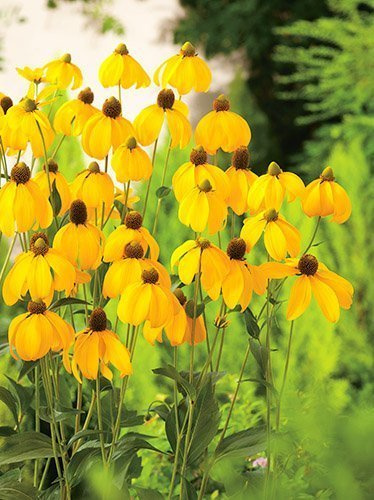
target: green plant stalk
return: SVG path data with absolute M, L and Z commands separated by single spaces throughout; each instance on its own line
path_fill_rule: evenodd
M 100 373 L 97 374 L 96 383 L 96 397 L 97 411 L 98 425 L 98 429 L 100 433 L 100 445 L 103 464 L 105 467 L 107 463 L 106 453 L 105 450 L 105 444 L 103 430 L 104 432 L 102 416 L 102 411 L 100 393 Z
M 126 214 L 128 201 L 130 186 L 131 181 L 129 180 L 128 182 L 124 184 L 124 191 L 125 195 L 123 208 L 121 218 L 121 223 L 122 225 Z
M 92 395 L 90 405 L 88 410 L 87 413 L 85 421 L 82 427 L 82 431 L 87 430 L 88 427 L 92 417 L 94 411 L 96 400 L 96 392 L 92 390 Z M 73 451 L 72 455 L 74 455 L 79 448 L 82 441 L 82 438 L 78 440 L 73 448 Z
M 40 491 L 42 490 L 44 483 L 49 467 L 51 461 L 51 457 L 49 457 L 46 462 L 45 466 L 44 467 L 43 473 L 39 484 L 38 489 Z
M 82 403 L 83 395 L 82 384 L 78 382 L 77 385 L 77 400 L 76 409 L 80 411 L 82 408 Z M 75 418 L 75 425 L 74 430 L 75 434 L 79 432 L 80 424 L 80 413 L 77 413 L 77 414 Z
M 144 219 L 146 214 L 148 203 L 149 196 L 151 184 L 153 176 L 153 170 L 155 165 L 155 161 L 156 153 L 158 142 L 158 138 L 157 138 L 154 144 L 151 163 L 152 163 L 152 172 L 150 177 L 148 181 L 146 193 L 143 210 L 142 215 L 144 221 Z
M 161 187 L 164 186 L 170 156 L 172 139 L 171 141 L 171 138 L 170 141 L 165 160 L 162 176 L 161 183 Z M 152 233 L 153 237 L 155 234 L 157 229 L 157 225 L 160 209 L 162 201 L 162 198 L 158 198 L 155 215 Z
M 322 217 L 320 215 L 317 219 L 317 222 L 313 233 L 311 239 L 309 243 L 301 255 L 306 254 L 306 253 L 311 247 L 313 243 L 317 233 Z
M 172 475 L 170 486 L 168 498 L 170 500 L 174 489 L 176 474 L 178 466 L 179 458 L 180 438 L 179 440 L 180 430 L 179 426 L 178 405 L 178 394 L 177 383 L 174 379 L 173 389 L 174 403 L 175 417 L 176 427 L 177 437 L 178 435 L 176 449 L 174 459 Z M 174 367 L 177 372 L 178 370 L 178 350 L 177 346 L 173 346 L 174 362 Z
M 226 327 L 222 327 L 222 331 L 220 345 L 217 358 L 215 371 L 218 372 L 222 355 L 224 344 L 224 342 Z M 222 313 L 220 316 L 225 316 L 226 312 L 226 305 L 224 305 Z
M 7 268 L 8 264 L 10 260 L 11 255 L 17 236 L 19 233 L 15 232 L 14 236 L 8 249 L 2 268 L 0 272 L 0 284 L 2 280 L 5 272 Z
M 289 336 L 287 351 L 286 358 L 283 375 L 282 383 L 281 388 L 279 394 L 277 409 L 276 418 L 276 429 L 279 430 L 280 424 L 281 407 L 281 403 L 286 383 L 286 382 L 289 366 L 291 350 L 292 339 L 294 326 L 294 321 L 291 321 Z
M 62 135 L 62 136 L 59 141 L 53 153 L 51 158 L 54 159 L 57 153 L 62 145 L 62 144 L 66 137 L 66 135 Z M 74 117 L 71 123 L 74 121 L 75 117 Z
M 35 384 L 35 431 L 40 433 L 40 417 L 39 419 L 40 411 L 40 398 L 39 375 L 39 367 L 40 366 L 36 365 L 34 370 Z M 34 471 L 33 484 L 35 488 L 37 484 L 39 466 L 39 462 L 36 458 L 34 466 Z

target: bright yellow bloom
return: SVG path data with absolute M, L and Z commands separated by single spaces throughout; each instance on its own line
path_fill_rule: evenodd
M 135 85 L 136 88 L 144 87 L 148 87 L 151 82 L 149 77 L 142 67 L 129 53 L 126 45 L 122 43 L 116 47 L 113 53 L 104 60 L 99 69 L 99 79 L 103 87 L 112 87 L 120 84 L 122 88 L 127 89 Z
M 228 256 L 220 249 L 213 244 L 209 240 L 202 238 L 195 240 L 188 240 L 176 249 L 171 256 L 171 267 L 178 266 L 178 273 L 181 280 L 184 284 L 190 284 L 201 267 L 201 283 L 203 288 L 212 300 L 216 300 L 219 296 L 224 279 L 228 273 L 230 268 L 230 264 Z
M 246 146 L 241 146 L 234 151 L 232 158 L 232 164 L 226 171 L 226 175 L 229 180 L 230 192 L 227 201 L 228 205 L 237 215 L 241 215 L 248 210 L 248 193 L 251 186 L 258 177 L 255 173 L 250 170 L 249 165 L 249 153 Z
M 166 117 L 166 119 L 171 137 L 171 148 L 178 147 L 183 148 L 189 143 L 192 133 L 191 126 L 187 118 L 188 112 L 187 106 L 179 100 L 175 100 L 174 92 L 170 89 L 164 89 L 159 92 L 157 99 L 157 103 L 147 107 L 138 114 L 134 121 L 134 126 L 136 133 L 136 137 L 143 146 L 147 146 L 153 143 L 159 136 Z
M 157 260 L 159 255 L 159 247 L 156 241 L 145 227 L 142 227 L 143 219 L 140 213 L 135 211 L 130 211 L 125 215 L 124 223 L 115 229 L 108 237 L 105 244 L 103 260 L 106 262 L 110 262 L 122 259 L 124 250 L 127 244 L 133 241 L 138 241 L 143 248 L 144 254 L 146 254 L 149 246 L 150 254 L 150 258 L 153 260 Z
M 65 89 L 72 84 L 72 90 L 79 88 L 82 84 L 83 79 L 81 71 L 76 65 L 71 62 L 71 55 L 67 53 L 58 59 L 50 62 L 45 65 L 44 68 L 46 71 L 46 81 L 56 85 L 59 89 Z
M 71 203 L 70 212 L 70 222 L 59 229 L 55 236 L 53 246 L 69 259 L 70 263 L 77 264 L 82 270 L 95 269 L 100 265 L 102 253 L 102 242 L 103 236 L 101 231 L 93 225 L 87 222 L 87 208 L 85 204 L 82 200 L 76 200 Z
M 333 171 L 330 167 L 326 167 L 323 171 L 319 178 L 311 182 L 305 189 L 304 195 L 302 199 L 302 206 L 304 211 L 309 217 L 318 216 L 325 216 L 332 215 L 331 222 L 344 223 L 350 217 L 352 208 L 350 200 L 345 190 L 340 185 L 335 182 Z
M 197 92 L 207 92 L 210 86 L 212 78 L 211 72 L 204 60 L 197 55 L 195 47 L 189 42 L 185 42 L 181 48 L 179 54 L 173 56 L 168 59 L 159 66 L 154 75 L 154 81 L 157 86 L 161 84 L 164 88 L 169 85 L 177 89 L 180 95 L 188 94 L 193 89 Z
M 219 148 L 226 152 L 231 152 L 241 146 L 247 146 L 251 139 L 251 131 L 246 121 L 239 115 L 230 110 L 230 101 L 223 95 L 221 95 L 213 101 L 213 110 L 203 117 L 197 125 L 195 132 L 195 140 L 196 144 L 201 144 L 209 154 L 215 154 Z
M 28 312 L 15 317 L 10 324 L 8 333 L 10 352 L 15 359 L 18 359 L 17 354 L 23 361 L 35 361 L 44 357 L 49 351 L 58 352 L 62 351 L 63 361 L 66 370 L 70 373 L 71 371 L 68 353 L 69 349 L 73 342 L 74 338 L 74 330 L 68 323 L 55 313 L 46 309 L 46 305 L 43 301 L 28 302 Z M 12 351 L 15 347 L 17 355 Z
M 91 116 L 92 116 L 100 111 L 92 105 L 94 99 L 94 95 L 90 88 L 88 87 L 79 92 L 77 99 L 70 100 L 61 105 L 55 114 L 54 123 L 54 128 L 57 133 L 60 133 L 66 136 L 77 136 L 81 134 L 84 126 Z
M 280 279 L 289 276 L 297 276 L 297 280 L 292 287 L 291 291 L 286 315 L 288 320 L 294 320 L 303 314 L 309 305 L 313 294 L 322 312 L 329 322 L 335 322 L 339 319 L 340 313 L 340 306 L 344 309 L 349 309 L 351 305 L 354 291 L 350 282 L 331 271 L 323 264 L 317 260 L 315 256 L 307 254 L 298 259 L 288 259 L 286 264 L 276 263 L 270 263 L 264 264 L 268 270 L 269 276 L 276 279 Z
M 214 234 L 222 229 L 227 216 L 227 205 L 219 193 L 215 191 L 209 181 L 206 179 L 199 184 L 184 196 L 179 206 L 178 215 L 181 222 L 186 225 L 191 227 L 195 232 L 202 233 L 207 226 L 210 234 Z
M 286 195 L 288 195 L 288 201 L 291 202 L 303 195 L 305 187 L 303 182 L 296 174 L 289 172 L 284 172 L 277 163 L 271 162 L 268 168 L 267 174 L 262 175 L 253 182 L 248 194 L 248 206 L 251 214 L 255 214 L 262 210 L 273 208 L 279 210 Z
M 124 142 L 130 135 L 134 135 L 133 125 L 121 115 L 122 109 L 121 103 L 114 97 L 105 100 L 101 112 L 96 113 L 88 119 L 83 129 L 82 136 L 82 145 L 85 152 L 89 155 L 97 159 L 103 159 L 109 152 L 111 147 L 115 150 L 118 146 Z
M 111 163 L 114 171 L 115 171 L 117 181 L 123 183 L 130 181 L 138 181 L 148 179 L 152 173 L 152 163 L 147 153 L 142 148 L 138 146 L 135 137 L 129 137 L 125 142 L 118 147 L 113 155 Z
M 109 208 L 112 206 L 114 198 L 114 185 L 112 180 L 108 173 L 101 171 L 98 163 L 94 161 L 90 163 L 87 169 L 78 174 L 70 186 L 73 198 L 82 200 L 84 202 L 88 209 L 101 209 L 103 203 Z
M 226 199 L 229 193 L 229 183 L 225 172 L 218 167 L 207 163 L 207 154 L 201 146 L 198 146 L 192 150 L 190 156 L 190 161 L 185 163 L 178 168 L 173 177 L 172 182 L 174 193 L 177 200 L 179 201 L 197 185 L 201 183 L 205 180 L 209 181 L 214 191 L 224 200 Z
M 23 232 L 40 227 L 45 228 L 51 224 L 53 216 L 52 209 L 47 196 L 43 194 L 40 188 L 31 177 L 31 173 L 29 168 L 25 163 L 21 162 L 14 166 L 11 171 L 10 180 L 0 189 L 0 231 L 7 236 L 12 236 L 15 231 Z
M 264 239 L 265 247 L 271 257 L 276 260 L 282 260 L 286 257 L 287 253 L 292 257 L 296 257 L 300 251 L 300 232 L 293 226 L 281 215 L 273 207 L 252 217 L 245 219 L 240 235 L 246 243 L 247 247 L 247 252 L 251 250 L 260 238 L 264 231 Z
M 33 69 L 27 66 L 23 67 L 25 68 L 16 68 L 16 70 L 22 77 L 31 82 L 35 84 L 38 84 L 46 81 L 44 74 L 44 68 L 35 68 Z
M 73 373 L 77 380 L 82 384 L 80 373 L 88 379 L 97 379 L 99 370 L 105 378 L 112 381 L 113 375 L 111 370 L 108 366 L 110 362 L 119 371 L 121 378 L 132 373 L 132 368 L 129 353 L 127 349 L 121 342 L 117 334 L 107 328 L 107 320 L 105 312 L 102 308 L 95 308 L 91 314 L 88 327 L 77 334 L 74 349 L 72 364 Z
M 69 209 L 71 202 L 71 194 L 69 186 L 64 176 L 58 169 L 58 164 L 52 159 L 48 159 L 48 164 L 49 176 L 52 189 L 55 187 L 60 198 L 61 203 L 61 207 L 58 215 L 62 215 Z M 34 179 L 35 183 L 39 186 L 44 196 L 48 198 L 50 194 L 49 191 L 48 176 L 46 170 L 46 165 L 44 164 L 42 170 L 35 175 Z

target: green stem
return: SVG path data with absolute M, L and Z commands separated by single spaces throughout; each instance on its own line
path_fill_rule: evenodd
M 280 423 L 281 407 L 281 403 L 286 383 L 290 359 L 292 339 L 294 326 L 294 321 L 291 321 L 289 336 L 287 351 L 285 364 L 282 383 L 281 388 L 279 394 L 277 409 L 276 422 L 276 429 L 279 430 Z
M 154 147 L 152 157 L 152 172 L 150 177 L 148 181 L 143 211 L 142 215 L 143 219 L 144 220 L 147 208 L 150 190 L 152 180 L 153 176 L 153 172 L 155 164 L 156 150 L 157 150 L 158 138 L 157 138 L 154 144 Z
M 100 433 L 100 445 L 102 457 L 103 464 L 106 465 L 107 462 L 105 448 L 105 444 L 103 430 L 102 411 L 100 393 L 100 373 L 97 374 L 96 383 L 96 395 L 97 411 L 98 425 L 98 429 Z
M 40 397 L 39 374 L 39 367 L 37 364 L 34 371 L 35 383 L 35 431 L 40 433 L 40 417 L 39 419 L 40 411 Z M 33 484 L 35 488 L 37 484 L 39 465 L 38 459 L 36 459 L 34 466 L 34 473 Z
M 320 215 L 317 219 L 317 222 L 313 233 L 311 239 L 309 243 L 305 249 L 303 253 L 304 255 L 310 249 L 313 243 L 319 227 L 321 220 L 322 217 Z
M 123 223 L 126 213 L 129 194 L 130 186 L 131 181 L 129 180 L 124 186 L 124 193 L 125 195 L 123 208 L 121 218 L 121 224 Z
M 67 136 L 63 135 L 62 136 L 53 153 L 51 158 L 54 159 L 61 146 L 63 142 L 66 137 Z
M 15 234 L 11 243 L 8 249 L 8 251 L 6 255 L 4 263 L 0 272 L 0 284 L 2 280 L 7 267 L 10 260 L 11 255 L 17 236 L 19 233 L 15 233 Z
M 76 409 L 79 410 L 75 418 L 75 426 L 74 431 L 75 429 L 75 434 L 79 432 L 80 424 L 80 415 L 81 417 L 80 411 L 82 408 L 82 401 L 83 397 L 82 384 L 78 382 L 77 395 L 77 400 Z
M 179 440 L 180 431 L 178 411 L 178 394 L 177 383 L 175 380 L 173 385 L 174 391 L 174 400 L 175 420 L 176 430 L 178 438 L 175 453 L 173 467 L 172 475 L 169 492 L 168 499 L 169 500 L 171 499 L 174 489 L 175 480 L 178 467 L 179 458 L 180 438 Z M 174 359 L 174 367 L 177 372 L 178 370 L 178 355 L 177 346 L 173 347 Z
M 170 141 L 166 156 L 162 175 L 161 183 L 161 187 L 164 186 L 170 155 L 171 149 L 171 145 L 172 141 L 170 139 Z M 154 222 L 152 231 L 152 235 L 155 235 L 156 232 L 158 219 L 161 205 L 162 201 L 162 198 L 158 198 L 156 209 Z
M 51 457 L 49 457 L 46 462 L 44 469 L 39 485 L 38 490 L 41 491 L 43 487 L 44 483 L 49 467 L 51 461 Z

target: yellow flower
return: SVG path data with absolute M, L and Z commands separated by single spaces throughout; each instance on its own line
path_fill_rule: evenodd
M 227 254 L 230 259 L 230 267 L 229 272 L 225 278 L 222 285 L 222 295 L 226 304 L 230 309 L 234 309 L 240 303 L 243 312 L 247 308 L 251 300 L 253 291 L 260 296 L 266 292 L 268 276 L 262 264 L 259 266 L 250 265 L 244 258 L 246 250 L 246 242 L 241 238 L 234 238 L 229 243 L 227 249 Z
M 289 301 L 286 315 L 288 320 L 294 320 L 303 314 L 309 305 L 313 294 L 322 312 L 329 322 L 335 322 L 339 319 L 340 313 L 340 306 L 344 309 L 349 309 L 352 303 L 352 299 L 354 291 L 350 282 L 331 271 L 322 263 L 317 260 L 316 257 L 310 254 L 305 254 L 299 259 L 288 259 L 286 264 L 276 263 L 270 263 L 264 264 L 267 268 L 270 277 L 277 279 L 296 275 L 297 279 L 291 289 Z
M 127 244 L 135 240 L 139 242 L 143 248 L 144 254 L 146 254 L 149 246 L 150 254 L 150 258 L 153 260 L 157 260 L 159 255 L 159 247 L 157 243 L 146 228 L 142 227 L 143 219 L 140 213 L 135 211 L 130 211 L 125 215 L 124 223 L 116 228 L 108 237 L 105 244 L 103 259 L 106 262 L 110 262 L 122 259 L 124 250 Z
M 114 198 L 114 185 L 112 180 L 108 173 L 101 171 L 98 163 L 94 161 L 90 163 L 87 169 L 78 174 L 70 186 L 73 198 L 82 200 L 89 210 L 92 209 L 102 209 L 103 202 L 109 208 L 112 206 Z
M 70 222 L 59 229 L 55 236 L 53 246 L 61 253 L 66 256 L 69 261 L 74 264 L 78 264 L 81 270 L 95 269 L 100 265 L 102 253 L 102 240 L 103 236 L 100 230 L 91 224 L 87 222 L 87 208 L 85 204 L 82 200 L 76 200 L 71 203 L 70 210 Z
M 247 146 L 251 139 L 251 131 L 246 121 L 240 116 L 230 110 L 230 101 L 223 95 L 221 95 L 213 101 L 213 110 L 203 117 L 197 125 L 195 132 L 195 142 L 202 145 L 209 154 L 215 154 L 219 148 L 226 152 L 231 152 L 241 146 Z
M 46 304 L 41 301 L 30 301 L 28 304 L 28 312 L 15 317 L 10 324 L 8 333 L 10 352 L 15 359 L 18 359 L 17 354 L 23 361 L 35 361 L 44 357 L 49 351 L 58 352 L 62 351 L 64 367 L 70 374 L 71 370 L 68 353 L 69 349 L 73 342 L 74 338 L 74 330 L 70 325 L 55 313 L 46 309 Z M 12 351 L 15 348 L 17 355 Z
M 180 101 L 176 101 L 172 89 L 164 89 L 159 92 L 157 99 L 157 103 L 147 107 L 138 114 L 134 121 L 134 126 L 136 133 L 136 137 L 143 146 L 147 146 L 153 143 L 159 137 L 163 123 L 166 119 L 171 137 L 171 148 L 177 147 L 184 148 L 190 140 L 192 132 L 190 123 L 187 118 L 188 113 L 188 109 L 186 105 Z
M 90 88 L 88 87 L 79 92 L 77 99 L 70 100 L 61 105 L 55 114 L 54 123 L 54 128 L 57 133 L 60 133 L 66 136 L 77 136 L 81 134 L 84 126 L 90 117 L 99 112 L 97 108 L 92 105 L 94 99 L 94 95 Z
M 48 239 L 45 233 L 33 233 L 33 235 L 30 240 L 30 250 L 19 255 L 17 257 L 3 284 L 3 296 L 4 300 L 7 305 L 13 305 L 29 291 L 32 300 L 37 300 L 41 299 L 49 304 L 53 297 L 54 291 L 64 291 L 66 295 L 69 295 L 73 289 L 76 278 L 76 274 L 74 266 L 58 251 L 49 247 Z
M 194 231 L 199 233 L 204 231 L 207 226 L 210 234 L 214 234 L 222 229 L 227 216 L 227 205 L 219 193 L 214 190 L 208 179 L 205 179 L 185 195 L 182 200 L 179 207 L 178 216 L 181 222 L 186 225 L 191 227 Z
M 117 334 L 107 328 L 107 320 L 105 312 L 102 308 L 95 308 L 91 314 L 88 327 L 77 334 L 74 346 L 74 350 L 72 362 L 72 371 L 77 380 L 81 383 L 80 373 L 88 379 L 97 379 L 99 368 L 103 376 L 109 380 L 112 380 L 113 376 L 112 372 L 108 365 L 110 363 L 119 370 L 121 378 L 132 373 L 132 368 L 129 353 L 127 349 L 121 342 Z
M 247 252 L 251 250 L 260 238 L 264 231 L 264 239 L 265 247 L 271 257 L 276 260 L 282 260 L 286 257 L 287 253 L 292 257 L 296 257 L 300 251 L 300 232 L 293 226 L 281 215 L 273 207 L 252 217 L 245 219 L 240 235 L 246 243 L 247 247 Z
M 305 187 L 303 182 L 296 174 L 289 172 L 284 172 L 276 162 L 271 162 L 268 168 L 267 174 L 262 175 L 253 182 L 248 194 L 248 206 L 251 214 L 255 214 L 262 210 L 273 208 L 279 210 L 286 195 L 288 195 L 288 201 L 291 202 L 303 195 Z
M 71 62 L 71 55 L 67 53 L 58 59 L 50 62 L 45 65 L 44 68 L 46 71 L 46 81 L 56 85 L 61 89 L 65 89 L 72 84 L 72 90 L 79 88 L 82 84 L 83 79 L 81 71 L 76 65 Z
M 148 179 L 152 173 L 152 163 L 147 153 L 141 148 L 137 144 L 135 137 L 129 137 L 125 142 L 118 147 L 113 155 L 111 163 L 114 171 L 115 171 L 117 181 L 123 183 L 130 181 L 138 181 Z
M 12 236 L 15 231 L 21 232 L 25 232 L 33 228 L 35 229 L 39 227 L 46 228 L 51 224 L 53 216 L 52 209 L 47 197 L 31 177 L 31 173 L 29 167 L 22 162 L 17 164 L 12 168 L 10 179 L 0 190 L 0 230 L 7 236 Z
M 309 217 L 316 216 L 325 216 L 332 215 L 331 221 L 336 222 L 340 224 L 345 222 L 351 216 L 351 202 L 345 190 L 340 185 L 335 182 L 333 171 L 330 167 L 326 167 L 323 171 L 319 178 L 311 182 L 305 189 L 304 195 L 302 199 L 302 206 L 304 211 Z
M 226 170 L 226 174 L 229 180 L 230 192 L 227 201 L 228 205 L 237 215 L 241 215 L 248 210 L 248 193 L 251 186 L 258 177 L 255 173 L 250 170 L 249 165 L 249 153 L 246 146 L 241 146 L 234 151 L 232 158 L 232 165 Z
M 122 43 L 116 47 L 113 53 L 104 60 L 99 69 L 99 79 L 103 87 L 112 87 L 120 84 L 122 88 L 127 89 L 135 85 L 136 88 L 147 87 L 150 85 L 150 78 L 142 67 L 129 53 L 126 45 Z
M 183 197 L 197 185 L 207 179 L 210 183 L 214 191 L 224 200 L 226 199 L 229 193 L 229 186 L 228 179 L 225 172 L 218 167 L 207 163 L 207 154 L 201 146 L 198 146 L 192 150 L 190 156 L 190 161 L 185 163 L 178 168 L 173 177 L 172 182 L 174 193 L 177 200 L 181 201 Z
M 62 215 L 69 209 L 71 202 L 71 195 L 69 186 L 65 178 L 62 173 L 58 169 L 58 164 L 52 159 L 48 159 L 48 164 L 49 176 L 51 184 L 51 187 L 55 186 L 61 202 L 61 207 L 58 215 Z M 46 165 L 44 164 L 42 170 L 35 175 L 34 180 L 41 190 L 44 196 L 48 198 L 50 193 L 49 192 L 48 176 L 46 170 Z
M 129 121 L 121 116 L 122 108 L 121 103 L 114 97 L 105 100 L 101 112 L 96 113 L 88 119 L 83 129 L 82 136 L 82 145 L 85 152 L 92 157 L 99 159 L 103 159 L 109 152 L 111 147 L 115 150 L 118 146 L 126 140 L 129 135 L 134 135 L 133 126 Z
M 31 82 L 35 84 L 38 84 L 46 81 L 44 74 L 45 71 L 44 68 L 35 68 L 33 69 L 27 66 L 23 67 L 25 68 L 16 68 L 16 70 L 22 77 Z
M 197 92 L 207 92 L 210 86 L 212 78 L 211 72 L 204 60 L 197 55 L 195 47 L 189 42 L 185 42 L 181 48 L 180 53 L 171 57 L 161 64 L 154 74 L 154 81 L 157 86 L 161 84 L 164 88 L 169 85 L 177 89 L 180 95 L 188 94 L 193 89 Z
M 201 283 L 203 288 L 212 300 L 217 300 L 220 293 L 223 281 L 229 271 L 230 267 L 229 259 L 225 253 L 208 240 L 203 238 L 199 238 L 196 240 L 188 240 L 176 249 L 171 256 L 171 267 L 178 266 L 178 273 L 181 280 L 184 284 L 190 284 L 201 267 Z

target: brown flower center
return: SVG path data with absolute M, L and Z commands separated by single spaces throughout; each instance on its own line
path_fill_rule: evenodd
M 122 55 L 127 55 L 129 53 L 127 47 L 124 43 L 123 43 L 118 44 L 118 45 L 114 51 L 116 53 Z
M 58 170 L 58 165 L 56 161 L 54 159 L 50 158 L 47 160 L 48 170 L 49 172 L 56 173 Z M 44 164 L 43 167 L 44 171 L 47 171 L 46 164 Z
M 204 250 L 210 247 L 211 245 L 210 241 L 207 239 L 203 238 L 199 238 L 197 241 L 198 246 L 203 250 Z
M 75 224 L 77 225 L 81 224 L 85 224 L 87 221 L 87 215 L 88 217 L 86 204 L 81 200 L 77 199 L 72 202 L 70 208 L 70 221 Z
M 268 171 L 267 172 L 268 174 L 274 176 L 278 176 L 281 172 L 282 174 L 282 170 L 276 162 L 271 162 L 268 167 Z
M 181 305 L 184 306 L 184 305 L 187 301 L 187 298 L 181 288 L 176 288 L 173 293 L 176 297 Z
M 25 111 L 28 112 L 32 112 L 36 110 L 37 108 L 36 102 L 34 100 L 27 98 L 22 102 Z
M 46 310 L 47 309 L 46 304 L 42 301 L 36 302 L 38 301 L 29 301 L 27 307 L 29 313 L 32 314 L 43 314 Z
M 315 256 L 314 256 L 310 254 L 304 254 L 300 259 L 298 263 L 298 268 L 302 274 L 309 276 L 311 275 L 315 275 L 318 269 L 318 261 Z
M 154 268 L 150 268 L 150 269 L 142 271 L 141 277 L 144 283 L 151 284 L 156 284 L 159 278 L 159 275 L 156 269 Z
M 119 101 L 119 100 L 114 97 L 109 97 L 111 98 L 106 99 L 103 105 L 102 110 L 103 114 L 108 117 L 114 119 L 120 116 L 122 111 L 122 107 L 120 102 Z
M 221 93 L 213 102 L 213 109 L 218 112 L 221 111 L 228 111 L 230 108 L 230 103 L 226 96 L 222 94 Z
M 8 96 L 4 96 L 0 101 L 0 105 L 2 108 L 4 112 L 4 114 L 6 114 L 9 108 L 13 106 L 13 102 L 11 98 Z
M 28 182 L 30 180 L 31 176 L 31 172 L 29 168 L 24 162 L 20 162 L 13 167 L 11 171 L 11 178 L 17 185 L 20 184 L 24 184 Z
M 208 179 L 204 179 L 200 184 L 198 184 L 199 189 L 204 192 L 206 193 L 212 191 L 213 188 L 209 180 Z
M 242 260 L 244 257 L 246 250 L 246 245 L 245 241 L 241 238 L 233 238 L 229 243 L 227 247 L 227 254 L 230 258 L 231 259 L 238 260 Z
M 90 87 L 86 87 L 86 88 L 80 91 L 78 95 L 78 99 L 86 104 L 92 104 L 92 103 L 94 100 L 94 95 Z
M 181 54 L 186 57 L 192 57 L 196 55 L 196 50 L 194 46 L 194 45 L 187 41 L 188 42 L 185 42 L 181 48 Z
M 143 248 L 140 243 L 136 241 L 132 241 L 125 246 L 124 252 L 124 256 L 128 258 L 140 259 L 144 257 L 144 252 Z
M 105 312 L 101 307 L 94 309 L 91 314 L 89 320 L 89 326 L 90 330 L 99 332 L 105 330 L 107 326 L 107 317 Z
M 190 160 L 195 166 L 200 165 L 207 163 L 207 154 L 203 147 L 201 146 L 197 146 L 197 147 L 192 149 L 190 156 Z
M 49 243 L 48 238 L 46 234 L 42 232 L 38 232 L 33 234 L 30 240 L 30 250 L 36 255 L 44 255 L 48 252 L 49 248 Z
M 273 222 L 277 220 L 278 218 L 278 212 L 273 208 L 266 211 L 265 211 L 264 215 L 264 219 L 268 222 Z
M 232 164 L 238 171 L 238 169 L 242 169 L 243 170 L 248 169 L 250 157 L 248 149 L 246 146 L 241 146 L 235 150 L 232 156 Z
M 97 174 L 100 173 L 100 169 L 99 164 L 95 161 L 94 161 L 89 164 L 88 169 L 91 173 Z
M 157 102 L 158 106 L 164 109 L 171 109 L 173 106 L 175 101 L 175 97 L 174 92 L 170 89 L 164 89 L 159 92 L 159 93 L 157 97 Z
M 136 211 L 131 211 L 127 213 L 125 217 L 124 222 L 127 228 L 130 228 L 136 230 L 141 228 L 142 227 L 143 219 L 140 213 Z
M 335 179 L 333 171 L 331 167 L 326 167 L 322 172 L 320 176 L 320 178 L 324 181 L 334 181 Z
M 129 137 L 126 142 L 126 147 L 131 150 L 135 149 L 137 146 L 137 142 L 135 137 Z

